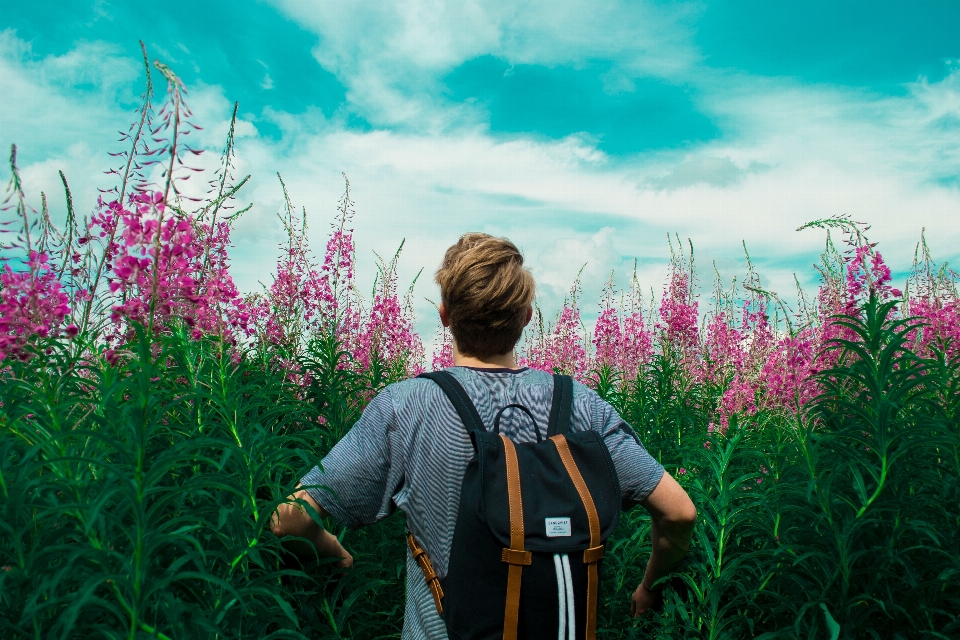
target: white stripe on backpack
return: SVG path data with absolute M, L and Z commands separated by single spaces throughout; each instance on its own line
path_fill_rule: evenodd
M 575 640 L 576 627 L 573 588 L 568 554 L 553 554 L 558 586 L 558 607 L 559 615 L 558 640 Z

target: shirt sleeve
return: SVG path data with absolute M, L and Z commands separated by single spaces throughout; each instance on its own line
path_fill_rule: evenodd
M 391 514 L 395 508 L 392 498 L 403 482 L 403 465 L 392 453 L 391 441 L 396 432 L 396 415 L 389 388 L 376 396 L 366 408 L 357 422 L 320 463 L 301 478 L 301 484 L 316 501 L 339 522 L 352 529 L 374 523 Z
M 664 472 L 663 466 L 647 452 L 633 430 L 619 415 L 613 407 L 591 390 L 590 392 L 593 405 L 593 427 L 598 429 L 610 453 L 620 485 L 624 509 L 631 507 L 645 499 L 658 484 Z

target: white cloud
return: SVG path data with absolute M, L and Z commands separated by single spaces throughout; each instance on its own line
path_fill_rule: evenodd
M 135 111 L 140 105 L 139 91 L 145 86 L 142 62 L 103 42 L 80 42 L 64 55 L 39 58 L 33 54 L 29 45 L 8 29 L 0 33 L 0 73 L 8 99 L 0 100 L 0 142 L 6 149 L 12 144 L 18 145 L 18 158 L 25 191 L 35 202 L 42 191 L 48 195 L 55 218 L 64 216 L 64 207 L 53 204 L 62 201 L 62 187 L 58 172 L 62 169 L 71 185 L 79 216 L 90 212 L 96 203 L 98 188 L 112 187 L 113 179 L 103 173 L 120 162 L 107 154 L 123 150 L 128 143 L 118 142 L 119 135 L 139 116 Z M 198 158 L 191 158 L 191 165 L 212 168 L 216 166 L 225 140 L 232 105 L 223 95 L 220 87 L 201 85 L 189 88 L 186 98 L 194 113 L 194 120 L 204 128 L 198 131 L 187 130 L 190 145 L 208 151 Z M 154 71 L 154 104 L 157 109 L 165 94 L 162 76 Z M 258 135 L 252 123 L 240 120 L 235 131 L 237 139 Z M 195 180 L 183 185 L 191 195 L 203 194 L 206 188 Z M 3 177 L 10 174 L 4 166 Z
M 693 3 L 672 5 L 633 1 L 598 3 L 581 0 L 558 2 L 547 0 L 519 3 L 502 0 L 466 0 L 459 2 L 412 0 L 404 2 L 299 2 L 295 0 L 273 0 L 284 14 L 321 37 L 314 54 L 319 63 L 345 83 L 352 106 L 376 125 L 402 125 L 423 131 L 437 131 L 456 123 L 464 108 L 448 104 L 438 95 L 438 77 L 477 55 L 495 55 L 517 64 L 580 64 L 599 58 L 617 58 L 625 72 L 612 71 L 608 83 L 614 92 L 630 87 L 630 78 L 643 74 L 671 77 L 700 59 L 691 42 L 690 18 L 699 10 Z
M 794 80 L 762 78 L 707 68 L 692 43 L 693 21 L 702 7 L 691 5 L 565 3 L 443 2 L 423 0 L 401 3 L 302 3 L 278 0 L 276 4 L 289 16 L 320 36 L 315 57 L 347 85 L 351 104 L 372 121 L 427 133 L 405 136 L 371 134 L 377 148 L 363 151 L 367 163 L 384 163 L 424 188 L 435 183 L 459 195 L 464 191 L 519 197 L 581 213 L 622 216 L 660 231 L 675 230 L 698 238 L 708 251 L 722 252 L 744 238 L 762 253 L 765 245 L 777 246 L 772 255 L 807 253 L 820 243 L 812 234 L 794 234 L 792 230 L 810 219 L 845 213 L 875 223 L 874 234 L 904 259 L 921 226 L 944 229 L 941 247 L 944 255 L 956 255 L 958 194 L 949 177 L 959 175 L 960 131 L 957 120 L 958 70 L 937 84 L 920 79 L 901 97 L 878 96 L 862 90 L 822 85 L 804 86 Z M 573 161 L 563 146 L 522 139 L 496 142 L 487 138 L 467 106 L 446 104 L 436 95 L 439 76 L 463 62 L 484 53 L 504 57 L 511 63 L 578 64 L 597 59 L 613 59 L 614 67 L 603 79 L 608 92 L 631 91 L 633 79 L 647 74 L 665 77 L 695 86 L 694 101 L 719 123 L 724 135 L 717 142 L 621 161 L 608 160 L 585 139 L 569 139 L 563 144 L 595 159 L 593 163 Z
M 3 65 L 3 78 L 7 99 L 0 103 L 3 115 L 4 130 L 8 132 L 27 125 L 24 114 L 36 113 L 41 116 L 51 111 L 48 100 L 68 101 L 70 95 L 81 95 L 93 102 L 96 107 L 116 109 L 119 103 L 129 102 L 135 95 L 130 87 L 138 74 L 138 64 L 110 45 L 99 42 L 78 42 L 72 50 L 61 56 L 50 56 L 40 59 L 33 53 L 29 43 L 19 39 L 14 30 L 0 31 L 0 59 Z M 63 127 L 74 127 L 78 123 L 87 124 L 90 113 L 77 113 L 72 109 L 59 113 Z M 48 93 L 40 93 L 42 87 Z
M 697 185 L 707 185 L 723 188 L 738 185 L 750 174 L 770 169 L 770 166 L 754 161 L 743 167 L 739 166 L 728 156 L 719 157 L 703 154 L 686 159 L 670 168 L 662 175 L 653 176 L 641 181 L 641 186 L 660 190 L 674 190 Z
M 537 247 L 538 253 L 533 255 L 534 273 L 541 297 L 551 306 L 557 301 L 568 297 L 575 278 L 579 275 L 582 288 L 587 292 L 587 301 L 591 304 L 596 293 L 613 271 L 623 271 L 624 258 L 614 246 L 614 239 L 618 231 L 615 227 L 607 226 L 594 233 L 565 233 L 549 245 Z
M 143 85 L 137 85 L 138 63 L 109 45 L 98 42 L 80 42 L 65 55 L 40 58 L 33 53 L 29 44 L 19 39 L 12 30 L 0 31 L 0 78 L 3 84 L 4 98 L 0 102 L 0 142 L 4 155 L 13 143 L 18 145 L 18 156 L 26 191 L 38 197 L 42 190 L 52 202 L 62 202 L 62 188 L 57 171 L 63 169 L 70 182 L 76 201 L 85 205 L 77 213 L 84 214 L 96 199 L 97 192 L 90 179 L 93 175 L 99 177 L 112 164 L 103 149 L 116 150 L 117 130 L 126 128 L 129 117 L 127 110 Z M 9 174 L 5 166 L 2 175 L 6 178 Z

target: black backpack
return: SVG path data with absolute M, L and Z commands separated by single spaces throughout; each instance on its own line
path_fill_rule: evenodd
M 571 432 L 572 379 L 555 374 L 553 399 L 546 439 L 534 419 L 537 443 L 516 444 L 498 432 L 502 412 L 513 407 L 533 416 L 525 406 L 511 404 L 497 412 L 492 431 L 486 429 L 465 390 L 450 373 L 441 371 L 420 375 L 436 382 L 450 399 L 471 437 L 476 452 L 465 471 L 447 575 L 440 581 L 424 551 L 410 534 L 407 541 L 423 572 L 452 640 L 578 640 L 595 638 L 599 580 L 605 541 L 618 523 L 621 505 L 619 484 L 608 449 L 598 434 L 591 430 Z

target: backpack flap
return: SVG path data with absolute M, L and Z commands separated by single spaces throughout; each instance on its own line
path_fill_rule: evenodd
M 589 522 L 582 500 L 561 459 L 554 442 L 515 444 L 519 466 L 524 522 L 525 549 L 536 552 L 567 553 L 585 550 L 591 546 Z M 590 492 L 598 513 L 603 541 L 611 534 L 619 521 L 621 502 L 620 488 L 609 452 L 600 437 L 593 431 L 566 434 L 571 454 Z M 506 489 L 507 483 L 503 446 L 500 436 L 490 433 L 474 434 L 481 477 L 481 512 L 492 534 L 506 547 L 510 546 L 510 514 Z

